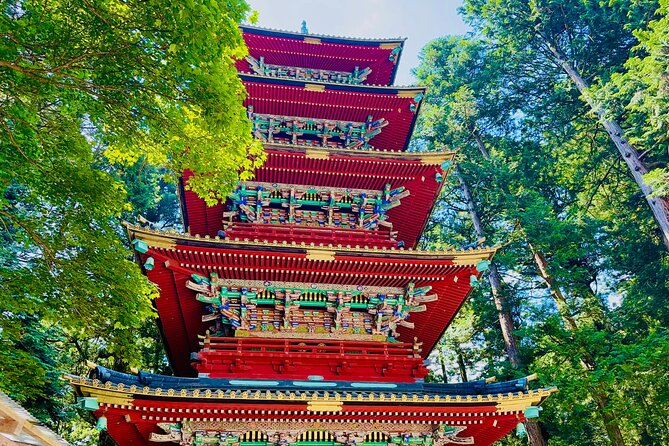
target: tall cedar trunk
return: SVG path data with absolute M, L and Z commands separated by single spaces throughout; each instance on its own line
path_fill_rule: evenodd
M 544 254 L 538 250 L 530 243 L 529 246 L 531 251 L 540 276 L 546 283 L 552 298 L 556 304 L 558 311 L 566 326 L 571 332 L 575 332 L 577 329 L 577 324 L 570 311 L 567 301 L 559 287 L 555 283 L 553 277 L 549 274 L 547 261 Z
M 535 249 L 533 245 L 529 244 L 531 250 L 540 275 L 546 283 L 558 309 L 560 315 L 569 331 L 576 332 L 578 327 L 575 319 L 571 314 L 568 303 L 561 291 L 548 271 L 548 266 L 547 261 L 543 253 Z M 596 388 L 592 388 L 589 392 L 599 408 L 599 412 L 603 420 L 608 437 L 611 442 L 612 446 L 625 446 L 625 441 L 619 426 L 617 416 L 609 409 L 609 400 L 604 389 Z M 593 357 L 589 354 L 585 345 L 583 344 L 580 362 L 584 369 L 590 371 L 595 370 L 596 363 Z
M 439 358 L 442 372 L 443 382 L 446 383 L 448 382 L 448 378 L 447 371 L 444 354 L 444 346 L 442 343 L 439 349 Z
M 492 292 L 493 300 L 496 308 L 508 358 L 513 368 L 518 369 L 520 364 L 516 337 L 513 333 L 514 331 L 513 320 L 505 300 L 502 288 L 502 281 L 498 270 L 495 264 L 490 264 L 488 279 L 490 283 Z M 464 180 L 457 166 L 453 172 L 458 179 L 473 223 L 476 235 L 479 238 L 486 237 L 471 194 L 468 186 Z
M 540 423 L 535 419 L 527 419 L 524 423 L 528 438 L 528 443 L 533 446 L 547 446 L 547 442 L 541 429 Z
M 609 403 L 609 399 L 605 391 L 600 389 L 595 389 L 590 392 L 600 410 L 600 413 L 603 419 L 606 430 L 612 446 L 625 446 L 625 440 L 620 430 L 616 416 L 608 410 Z
M 538 36 L 545 44 L 576 86 L 591 108 L 596 114 L 627 165 L 632 175 L 647 201 L 660 228 L 665 246 L 669 249 L 669 197 L 652 197 L 652 187 L 648 185 L 643 177 L 648 171 L 642 161 L 636 148 L 632 146 L 624 136 L 622 129 L 616 121 L 606 117 L 606 109 L 592 98 L 588 91 L 589 85 L 571 65 L 561 51 L 547 39 L 538 34 Z
M 511 364 L 514 369 L 519 369 L 521 365 L 518 352 L 517 339 L 513 333 L 514 329 L 513 320 L 504 296 L 502 288 L 502 279 L 496 266 L 493 262 L 490 266 L 488 278 L 490 283 L 494 302 L 496 308 L 508 358 Z M 455 173 L 460 183 L 473 222 L 477 237 L 481 238 L 485 236 L 481 222 L 468 186 L 456 167 Z M 547 442 L 540 427 L 538 420 L 526 420 L 525 425 L 529 444 L 533 446 L 546 446 Z M 478 149 L 486 160 L 490 161 L 490 155 L 477 129 L 474 129 L 472 133 Z
M 460 377 L 462 382 L 468 382 L 468 377 L 466 368 L 466 364 L 464 358 L 463 352 L 458 347 L 457 352 L 457 361 Z

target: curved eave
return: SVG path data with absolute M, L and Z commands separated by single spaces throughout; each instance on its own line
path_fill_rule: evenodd
M 394 390 L 365 385 L 352 389 L 352 383 L 338 383 L 348 385 L 348 389 L 318 387 L 315 383 L 303 382 L 304 386 L 284 381 L 281 388 L 272 388 L 246 380 L 220 385 L 221 380 L 199 379 L 183 379 L 151 375 L 151 379 L 159 378 L 155 384 L 144 385 L 138 376 L 112 372 L 112 376 L 98 380 L 68 375 L 64 376 L 79 395 L 94 399 L 98 407 L 94 415 L 107 417 L 109 433 L 118 444 L 150 445 L 151 434 L 165 434 L 158 423 L 207 422 L 210 430 L 227 430 L 225 423 L 233 423 L 235 429 L 246 431 L 257 429 L 256 423 L 268 423 L 274 429 L 284 429 L 297 419 L 304 429 L 322 429 L 347 430 L 361 428 L 356 423 L 366 423 L 365 430 L 395 431 L 399 425 L 417 431 L 429 431 L 442 423 L 466 427 L 460 436 L 466 444 L 477 446 L 489 446 L 514 429 L 519 422 L 525 421 L 525 411 L 530 407 L 539 405 L 557 389 L 553 388 L 530 390 L 525 386 L 519 391 L 478 394 L 463 392 L 460 387 L 471 383 L 431 385 L 427 393 L 420 391 L 421 384 L 408 384 L 407 388 Z
M 363 39 L 296 33 L 258 28 L 249 26 L 242 26 L 241 30 L 250 54 L 255 58 L 264 57 L 266 63 L 278 65 L 351 72 L 357 67 L 373 69 L 363 84 L 389 85 L 394 82 L 406 39 L 399 38 L 391 39 Z M 237 64 L 239 71 L 248 71 L 248 64 L 241 59 Z M 401 48 L 394 60 L 390 60 L 391 52 L 397 47 Z
M 397 239 L 403 241 L 406 247 L 412 248 L 416 246 L 443 185 L 443 181 L 437 182 L 437 175 L 447 177 L 448 169 L 444 170 L 443 162 L 454 160 L 455 152 L 378 152 L 344 149 L 310 148 L 272 144 L 266 144 L 267 162 L 255 172 L 255 181 L 282 184 L 376 190 L 382 190 L 387 183 L 393 188 L 403 187 L 410 192 L 409 196 L 402 199 L 402 204 L 388 211 L 389 221 L 398 234 Z M 189 233 L 214 237 L 222 227 L 223 203 L 210 207 L 193 192 L 183 189 L 181 194 L 183 219 L 187 222 L 186 228 Z M 182 187 L 190 177 L 189 172 L 185 172 L 180 183 Z
M 150 280 L 158 285 L 161 295 L 156 304 L 171 364 L 176 373 L 183 376 L 192 376 L 194 372 L 190 365 L 190 353 L 198 350 L 198 336 L 203 334 L 208 326 L 201 321 L 206 306 L 195 299 L 195 293 L 186 287 L 186 282 L 192 274 L 207 275 L 213 272 L 232 279 L 285 282 L 330 283 L 349 285 L 406 287 L 412 281 L 417 287 L 430 286 L 439 299 L 428 305 L 428 310 L 410 315 L 415 328 L 399 327 L 400 340 L 410 340 L 416 337 L 423 344 L 422 357 L 427 357 L 471 291 L 470 276 L 480 277 L 481 273 L 476 268 L 478 262 L 491 259 L 497 248 L 445 252 L 360 248 L 303 246 L 298 244 L 234 241 L 227 241 L 154 231 L 128 226 L 130 240 L 140 239 L 148 244 L 148 251 L 137 256 L 141 264 L 150 256 L 154 259 L 154 268 L 146 272 Z
M 460 250 L 453 249 L 438 251 L 430 250 L 394 248 L 388 249 L 369 247 L 349 247 L 328 245 L 310 246 L 295 243 L 283 244 L 260 241 L 226 240 L 215 238 L 195 236 L 174 232 L 157 231 L 125 223 L 131 240 L 138 239 L 145 241 L 152 247 L 171 247 L 182 246 L 233 249 L 252 251 L 268 251 L 280 253 L 301 254 L 318 257 L 355 256 L 382 259 L 415 260 L 449 260 L 458 265 L 465 265 L 474 266 L 479 262 L 485 260 L 491 260 L 500 246 Z

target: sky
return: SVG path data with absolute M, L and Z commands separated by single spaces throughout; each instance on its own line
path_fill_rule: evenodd
M 465 33 L 468 29 L 457 12 L 463 0 L 271 0 L 247 0 L 252 8 L 258 11 L 259 15 L 257 26 L 298 32 L 304 19 L 310 33 L 350 37 L 392 38 L 403 37 L 407 38 L 395 81 L 395 85 L 412 85 L 415 81 L 410 70 L 418 65 L 418 53 L 427 42 L 439 36 Z

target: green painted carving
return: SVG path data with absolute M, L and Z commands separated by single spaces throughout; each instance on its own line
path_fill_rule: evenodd
M 380 133 L 382 128 L 389 124 L 383 117 L 375 121 L 370 114 L 365 122 L 339 121 L 301 117 L 284 116 L 255 113 L 251 104 L 247 108 L 247 114 L 252 124 L 252 129 L 254 136 L 264 142 L 323 147 L 358 149 L 370 149 L 369 141 Z
M 131 242 L 136 251 L 140 253 L 146 253 L 148 250 L 148 244 L 144 241 L 139 239 L 135 239 Z
M 223 326 L 230 326 L 236 330 L 275 332 L 295 331 L 299 333 L 336 333 L 382 335 L 389 337 L 397 337 L 397 326 L 414 328 L 414 324 L 406 320 L 411 313 L 426 311 L 426 304 L 437 299 L 436 294 L 428 294 L 432 287 L 417 287 L 411 282 L 405 290 L 399 289 L 392 293 L 363 291 L 344 288 L 320 289 L 316 283 L 308 287 L 282 283 L 247 286 L 241 280 L 239 286 L 226 286 L 227 279 L 220 279 L 216 273 L 211 273 L 210 278 L 194 274 L 185 286 L 196 292 L 196 299 L 208 305 L 209 312 L 202 317 L 203 321 L 216 321 L 217 325 L 209 329 L 215 333 L 221 332 Z
M 228 211 L 224 213 L 224 219 L 238 217 L 241 221 L 265 224 L 296 224 L 305 226 L 376 229 L 380 226 L 393 227 L 387 220 L 387 211 L 401 204 L 401 200 L 411 194 L 403 187 L 393 189 L 389 183 L 381 190 L 346 189 L 253 182 L 242 182 L 229 196 L 231 203 Z
M 153 442 L 166 442 L 177 443 L 182 446 L 194 446 L 207 445 L 228 446 L 239 445 L 241 436 L 239 432 L 206 431 L 193 429 L 189 421 L 185 421 L 178 423 L 158 423 L 158 427 L 166 433 L 162 434 L 150 433 L 149 440 Z
M 460 444 L 469 445 L 474 444 L 474 437 L 459 437 L 458 434 L 466 430 L 466 426 L 451 426 L 442 424 L 433 432 L 434 444 L 437 446 L 448 444 Z
M 450 426 L 442 424 L 432 431 L 424 432 L 399 432 L 383 434 L 384 442 L 364 441 L 371 438 L 370 432 L 326 431 L 311 432 L 307 431 L 259 431 L 259 436 L 249 436 L 254 432 L 244 431 L 222 431 L 216 429 L 212 426 L 205 429 L 201 422 L 195 424 L 186 420 L 179 423 L 158 423 L 158 427 L 163 430 L 164 434 L 150 433 L 149 441 L 160 443 L 176 443 L 182 446 L 214 445 L 223 446 L 328 446 L 377 446 L 381 445 L 414 446 L 442 446 L 448 444 L 457 444 L 470 445 L 475 443 L 473 437 L 458 437 L 460 433 L 466 430 L 466 426 Z
M 389 60 L 394 62 L 397 63 L 398 57 L 402 49 L 402 47 L 400 46 L 396 46 L 391 52 L 389 56 Z

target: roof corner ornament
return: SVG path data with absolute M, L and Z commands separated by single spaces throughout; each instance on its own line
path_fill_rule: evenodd
M 299 31 L 303 34 L 307 34 L 309 33 L 308 30 L 306 20 L 303 20 L 301 24 L 301 31 Z
M 395 63 L 396 64 L 398 60 L 400 52 L 402 51 L 402 47 L 399 45 L 394 47 L 389 55 L 389 60 Z

